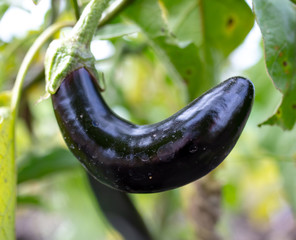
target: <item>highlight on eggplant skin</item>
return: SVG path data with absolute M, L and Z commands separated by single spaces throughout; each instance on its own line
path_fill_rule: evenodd
M 218 166 L 226 157 L 234 147 L 246 123 L 252 107 L 254 95 L 254 87 L 251 81 L 241 77 L 230 78 L 213 88 L 167 119 L 151 125 L 136 125 L 129 122 L 116 115 L 107 105 L 101 95 L 96 79 L 83 67 L 70 73 L 64 80 L 56 93 L 52 95 L 52 101 L 56 118 L 65 141 L 71 151 L 93 177 L 112 188 L 125 192 L 136 193 L 148 193 L 159 192 L 176 188 L 185 185 L 202 177 Z

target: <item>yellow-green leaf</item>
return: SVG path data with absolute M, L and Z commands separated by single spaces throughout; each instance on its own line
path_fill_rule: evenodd
M 0 239 L 11 240 L 15 239 L 14 226 L 14 221 L 15 217 L 14 214 L 15 210 L 16 194 L 16 179 L 14 155 L 14 120 L 11 113 L 10 106 L 10 92 L 0 93 Z

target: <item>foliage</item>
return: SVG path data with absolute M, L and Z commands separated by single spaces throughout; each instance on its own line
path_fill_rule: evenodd
M 169 192 L 147 195 L 129 195 L 155 239 L 204 239 L 201 230 L 218 233 L 223 239 L 243 239 L 239 236 L 263 236 L 271 237 L 276 232 L 279 239 L 293 239 L 296 231 L 295 216 L 296 212 L 295 173 L 295 125 L 296 37 L 296 1 L 282 0 L 253 0 L 253 12 L 244 0 L 182 0 L 144 0 L 140 1 L 124 0 L 122 4 L 107 11 L 100 23 L 92 44 L 92 51 L 95 56 L 102 54 L 104 46 L 108 46 L 107 56 L 96 58 L 96 68 L 105 73 L 105 88 L 104 97 L 113 110 L 125 118 L 140 124 L 152 123 L 170 116 L 190 101 L 226 77 L 233 75 L 243 75 L 251 79 L 255 85 L 256 95 L 253 111 L 242 136 L 231 154 L 205 181 L 211 189 L 200 190 L 200 181 Z M 41 239 L 122 239 L 121 235 L 109 225 L 90 188 L 84 171 L 65 147 L 57 126 L 50 100 L 39 101 L 44 95 L 45 90 L 43 60 L 50 38 L 57 38 L 68 33 L 67 27 L 59 30 L 65 22 L 76 21 L 87 1 L 61 1 L 51 1 L 38 29 L 29 29 L 22 35 L 16 35 L 5 41 L 0 33 L 0 123 L 0 239 L 14 239 L 14 205 L 17 198 L 16 215 L 16 235 L 23 238 L 25 233 L 21 226 L 28 223 L 27 231 Z M 246 70 L 235 69 L 230 61 L 232 56 L 246 39 L 254 25 L 255 18 L 259 26 L 263 37 L 262 51 L 265 57 Z M 40 44 L 31 59 L 20 92 L 14 91 L 14 102 L 16 97 L 20 104 L 12 104 L 11 95 L 17 74 L 25 56 L 38 37 L 53 23 L 60 24 L 59 28 Z M 0 28 L 12 9 L 19 8 L 30 13 L 23 1 L 1 1 L 0 6 Z M 210 206 L 216 207 L 211 210 L 205 207 L 205 217 L 202 222 L 197 220 L 200 206 Z M 43 6 L 44 1 L 34 1 L 32 9 L 37 9 Z M 288 223 L 285 229 L 276 221 Z M 217 224 L 212 222 L 213 216 L 217 216 Z M 36 216 L 39 221 L 32 220 L 31 215 Z M 214 191 L 218 197 L 217 203 L 214 197 Z M 242 56 L 240 61 L 244 62 L 246 57 Z M 18 172 L 17 182 L 15 168 Z M 1 28 L 2 33 L 7 29 Z M 206 228 L 214 225 L 213 229 Z M 269 117 L 274 110 L 274 115 Z
M 11 96 L 10 92 L 3 92 L 0 96 L 0 133 L 1 131 L 0 140 L 0 148 L 1 152 L 0 159 L 0 165 L 1 169 L 0 174 L 0 211 L 1 215 L 0 236 L 1 239 L 14 239 L 14 219 L 15 197 L 16 196 L 15 183 L 16 175 L 15 177 L 14 150 L 14 146 L 13 135 L 14 131 L 13 127 L 14 121 L 10 108 Z
M 285 0 L 280 2 L 275 0 L 262 1 L 254 0 L 254 8 L 261 31 L 263 36 L 265 48 L 266 63 L 268 71 L 274 83 L 276 88 L 282 92 L 284 96 L 280 106 L 274 115 L 265 122 L 265 124 L 276 124 L 281 126 L 285 129 L 292 129 L 296 120 L 296 102 L 295 98 L 296 90 L 296 49 L 295 45 L 296 37 L 296 31 L 295 27 L 296 23 L 296 6 L 288 0 Z

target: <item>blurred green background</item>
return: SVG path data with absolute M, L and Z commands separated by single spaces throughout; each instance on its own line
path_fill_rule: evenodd
M 127 119 L 138 124 L 154 123 L 170 116 L 209 88 L 231 76 L 242 75 L 252 80 L 255 86 L 256 94 L 253 110 L 243 133 L 234 149 L 222 164 L 210 174 L 198 181 L 178 189 L 158 194 L 139 194 L 130 196 L 155 239 L 230 239 L 237 240 L 275 239 L 288 240 L 296 239 L 295 215 L 296 211 L 296 172 L 295 165 L 296 139 L 295 130 L 285 131 L 276 126 L 257 126 L 275 112 L 282 96 L 275 88 L 266 71 L 262 41 L 255 41 L 259 26 L 254 26 L 254 15 L 249 5 L 244 0 L 209 1 L 144 0 L 131 3 L 97 32 L 92 45 L 92 51 L 97 60 L 97 69 L 105 74 L 105 89 L 103 96 L 115 112 Z M 120 235 L 108 222 L 99 207 L 88 184 L 84 170 L 67 150 L 56 123 L 50 99 L 38 101 L 45 94 L 43 61 L 47 44 L 36 56 L 27 76 L 21 101 L 20 116 L 17 123 L 18 202 L 16 228 L 18 239 L 78 240 L 85 239 L 123 239 Z M 41 0 L 36 6 L 30 1 L 12 1 L 0 0 L 0 86 L 2 90 L 11 88 L 24 56 L 38 35 L 50 24 L 59 21 L 76 20 L 74 1 L 58 0 Z M 70 29 L 64 29 L 54 37 L 66 35 Z M 87 1 L 79 1 L 80 12 Z M 13 27 L 20 24 L 21 29 Z

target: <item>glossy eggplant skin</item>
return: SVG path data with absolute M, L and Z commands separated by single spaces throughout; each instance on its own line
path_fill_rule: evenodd
M 104 184 L 121 191 L 133 193 L 148 193 L 159 192 L 176 188 L 192 182 L 205 175 L 215 168 L 225 159 L 236 143 L 246 123 L 252 107 L 254 95 L 254 85 L 248 80 L 241 77 L 230 78 L 207 92 L 170 117 L 158 123 L 147 125 L 136 125 L 129 122 L 116 115 L 106 104 L 101 95 L 96 79 L 84 68 L 80 68 L 69 74 L 64 80 L 56 93 L 52 95 L 52 99 L 55 115 L 65 141 L 72 152 L 93 177 Z

